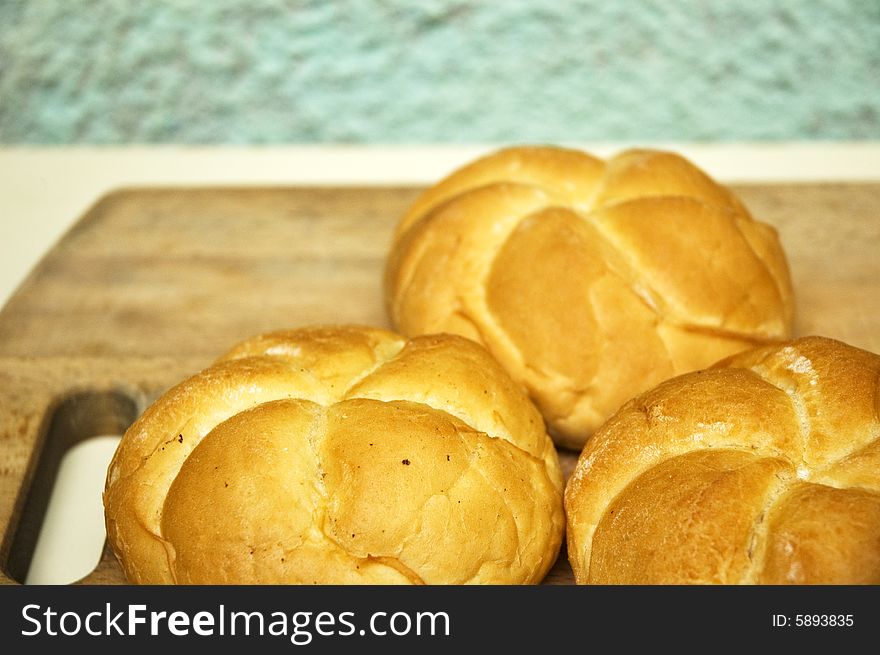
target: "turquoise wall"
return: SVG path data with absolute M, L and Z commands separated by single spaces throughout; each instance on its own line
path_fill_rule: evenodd
M 0 142 L 8 144 L 236 143 L 360 143 L 672 140 L 839 140 L 880 139 L 880 0 L 779 0 L 625 2 L 582 0 L 541 1 L 387 0 L 338 1 L 180 0 L 163 2 L 0 0 Z

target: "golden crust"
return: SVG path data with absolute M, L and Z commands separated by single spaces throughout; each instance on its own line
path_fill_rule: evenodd
M 623 401 L 673 375 L 699 369 L 742 349 L 788 337 L 793 320 L 793 300 L 787 264 L 775 230 L 753 219 L 732 193 L 677 154 L 646 150 L 629 150 L 605 162 L 578 151 L 548 147 L 519 147 L 502 150 L 471 163 L 423 193 L 398 224 L 385 272 L 386 302 L 393 323 L 406 335 L 446 332 L 460 334 L 484 344 L 535 400 L 558 444 L 577 448 Z
M 423 336 L 408 341 L 392 332 L 362 327 L 337 326 L 277 332 L 255 337 L 235 347 L 214 365 L 173 388 L 154 403 L 126 433 L 109 468 L 104 500 L 108 538 L 131 583 L 246 584 L 537 583 L 555 562 L 562 536 L 562 478 L 556 453 L 535 408 L 486 351 L 472 341 L 451 335 Z
M 565 491 L 568 551 L 577 582 L 642 584 L 735 583 L 880 583 L 880 356 L 829 339 L 812 337 L 743 352 L 704 370 L 673 378 L 625 404 L 587 443 Z

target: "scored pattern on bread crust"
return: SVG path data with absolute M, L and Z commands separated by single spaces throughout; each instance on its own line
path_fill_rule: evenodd
M 132 583 L 430 583 L 533 583 L 541 580 L 554 562 L 562 539 L 562 479 L 557 456 L 537 411 L 488 354 L 469 340 L 445 334 L 407 340 L 387 331 L 359 327 L 327 327 L 268 333 L 239 344 L 212 366 L 168 391 L 127 431 L 109 468 L 105 498 L 108 538 Z
M 386 269 L 386 298 L 391 319 L 406 335 L 453 332 L 482 342 L 530 393 L 561 444 L 577 448 L 625 399 L 669 377 L 702 367 L 745 348 L 790 335 L 794 303 L 786 261 L 774 228 L 754 220 L 733 194 L 681 157 L 671 153 L 645 150 L 627 151 L 605 162 L 578 151 L 547 147 L 519 147 L 498 151 L 455 172 L 420 196 L 398 225 Z
M 812 337 L 737 354 L 709 369 L 673 378 L 629 402 L 596 433 L 582 453 L 565 493 L 569 555 L 578 583 L 680 584 L 693 583 L 839 584 L 880 583 L 880 356 L 829 339 Z

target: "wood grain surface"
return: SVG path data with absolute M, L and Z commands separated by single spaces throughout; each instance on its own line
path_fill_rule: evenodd
M 14 582 L 21 575 L 12 575 L 28 521 L 25 510 L 30 492 L 47 483 L 39 469 L 55 407 L 78 392 L 118 393 L 133 400 L 138 412 L 169 386 L 205 366 L 236 341 L 263 331 L 309 324 L 350 322 L 388 326 L 381 295 L 381 272 L 393 227 L 419 188 L 128 189 L 104 197 L 54 246 L 0 313 L 0 582 Z M 765 184 L 734 188 L 756 216 L 778 228 L 790 262 L 797 300 L 796 335 L 822 334 L 880 353 L 880 184 L 790 185 Z M 106 548 L 103 560 L 84 583 L 125 582 L 117 564 Z M 569 583 L 572 577 L 564 553 L 546 582 Z M 560 454 L 567 475 L 575 463 L 576 453 Z

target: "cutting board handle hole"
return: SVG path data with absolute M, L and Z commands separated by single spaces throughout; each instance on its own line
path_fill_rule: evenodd
M 23 502 L 4 568 L 9 577 L 20 583 L 64 584 L 88 575 L 99 561 L 104 541 L 100 494 L 103 488 L 106 466 L 119 437 L 137 417 L 137 404 L 132 398 L 119 391 L 83 391 L 70 394 L 59 402 L 47 423 L 40 446 L 36 449 L 28 488 L 22 491 Z M 59 548 L 65 544 L 63 561 L 59 560 Z M 101 544 L 97 549 L 97 559 L 87 551 L 95 550 L 95 544 Z M 51 525 L 44 525 L 49 517 Z

